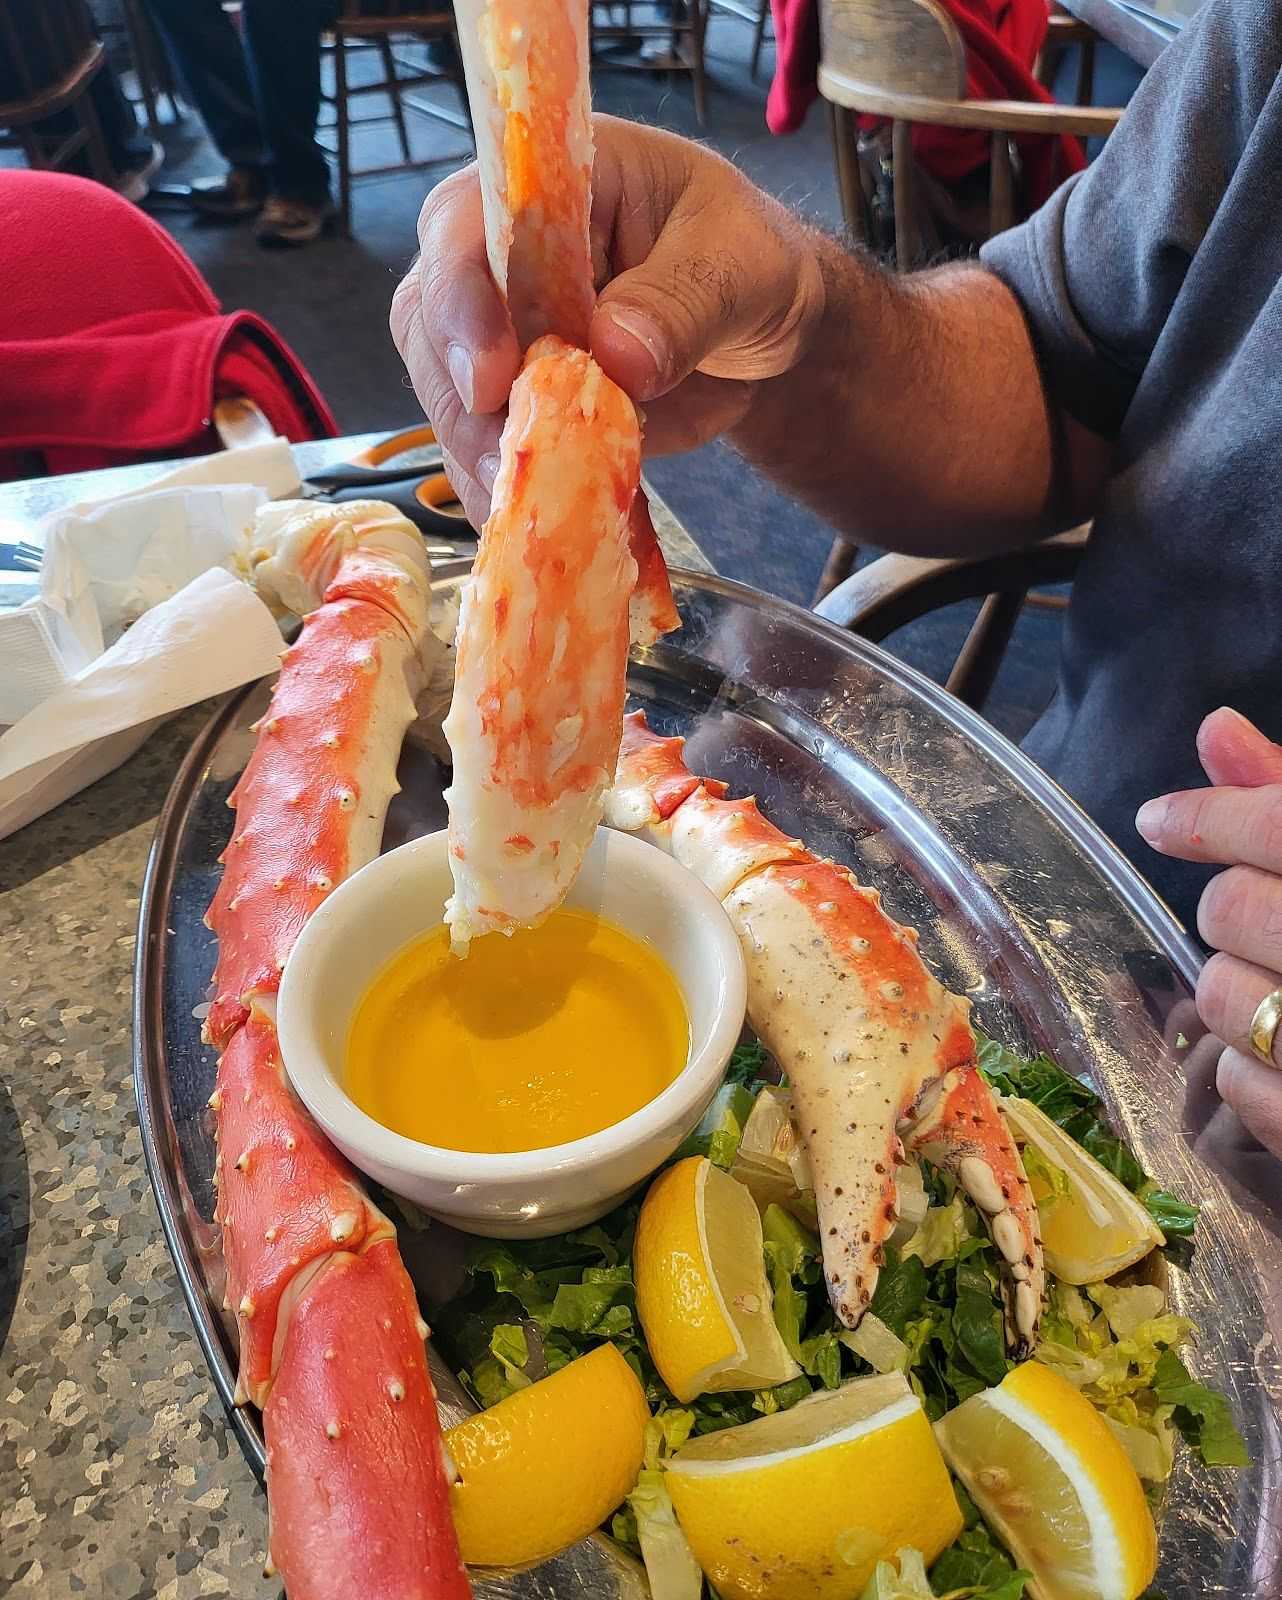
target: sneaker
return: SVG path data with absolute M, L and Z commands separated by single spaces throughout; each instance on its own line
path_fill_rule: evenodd
M 221 220 L 238 220 L 256 214 L 262 209 L 266 195 L 266 183 L 263 173 L 258 168 L 232 166 L 221 179 L 212 178 L 196 180 L 191 185 L 191 203 L 194 210 L 203 216 Z
M 151 180 L 163 165 L 165 154 L 163 147 L 157 142 L 151 141 L 149 151 L 143 159 L 126 170 L 118 172 L 113 187 L 120 195 L 132 203 L 139 204 L 148 194 Z
M 273 195 L 264 202 L 255 225 L 255 237 L 260 244 L 267 247 L 289 247 L 306 245 L 317 239 L 333 221 L 336 211 L 329 199 L 315 203 Z

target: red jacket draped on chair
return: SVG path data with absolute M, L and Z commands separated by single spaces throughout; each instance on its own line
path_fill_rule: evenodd
M 1053 97 L 1033 76 L 1032 69 L 1049 27 L 1046 0 L 941 0 L 962 39 L 966 53 L 968 97 L 979 99 L 1021 99 L 1050 103 Z M 817 94 L 816 79 L 819 56 L 818 0 L 771 0 L 776 32 L 776 69 L 767 104 L 767 122 L 776 135 L 796 131 Z M 989 136 L 985 132 L 919 124 L 913 130 L 913 153 L 923 169 L 945 184 L 955 184 L 989 160 Z M 1073 137 L 1016 136 L 1030 209 L 1042 203 L 1060 179 L 1085 166 L 1081 143 Z

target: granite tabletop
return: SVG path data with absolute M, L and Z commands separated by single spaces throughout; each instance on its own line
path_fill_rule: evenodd
M 131 1078 L 130 997 L 139 893 L 157 814 L 187 745 L 213 709 L 207 702 L 166 723 L 124 766 L 0 844 L 0 1433 L 0 1595 L 135 1600 L 180 1600 L 213 1594 L 272 1600 L 278 1589 L 261 1578 L 267 1519 L 262 1492 L 225 1424 L 171 1266 L 144 1165 Z M 157 465 L 0 487 L 0 521 L 30 518 L 85 497 L 132 487 L 164 469 Z M 659 501 L 655 521 L 671 561 L 707 570 L 708 561 Z M 300 470 L 309 472 L 370 442 L 366 438 L 299 447 Z

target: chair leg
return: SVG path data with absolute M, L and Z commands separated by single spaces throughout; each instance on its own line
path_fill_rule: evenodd
M 345 235 L 351 235 L 351 167 L 349 105 L 344 36 L 340 28 L 336 28 L 334 34 L 335 106 L 337 126 L 337 148 L 339 172 L 339 196 L 340 226 Z
M 896 244 L 896 266 L 900 273 L 910 272 L 917 264 L 919 246 L 914 207 L 913 158 L 911 141 L 912 123 L 897 119 L 892 122 L 893 195 Z
M 856 141 L 857 127 L 854 116 L 849 109 L 828 101 L 831 137 L 844 222 L 853 241 L 866 244 L 867 236 L 863 191 L 859 171 Z
M 1009 133 L 997 129 L 991 136 L 989 215 L 989 236 L 1003 232 L 1013 226 L 1015 218 L 1014 191 L 1014 180 Z
M 764 40 L 766 23 L 770 8 L 770 0 L 759 0 L 758 11 L 754 31 L 750 68 L 751 79 L 755 82 L 758 76 L 759 62 Z
M 811 603 L 813 608 L 853 572 L 860 550 L 860 545 L 839 535 L 833 541 Z
M 139 14 L 136 0 L 126 0 L 124 7 L 124 22 L 138 83 L 146 114 L 148 130 L 153 138 L 159 137 L 160 127 L 158 112 L 156 87 L 152 74 L 152 61 L 148 51 L 148 41 L 145 35 L 146 19 Z
M 697 123 L 701 129 L 707 124 L 707 99 L 704 48 L 704 38 L 707 22 L 707 0 L 689 0 L 692 26 L 691 36 L 693 100 Z
M 985 600 L 949 675 L 946 688 L 974 710 L 981 710 L 993 685 L 1025 599 L 1023 591 L 989 595 Z
M 379 47 L 386 76 L 388 94 L 396 127 L 403 160 L 409 163 L 411 154 L 399 83 L 390 38 L 385 35 L 379 39 Z

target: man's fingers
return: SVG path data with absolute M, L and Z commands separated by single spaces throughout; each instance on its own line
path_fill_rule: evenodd
M 751 385 L 694 374 L 670 393 L 644 406 L 643 448 L 647 457 L 679 453 L 695 449 L 736 426 L 743 418 L 751 402 L 753 391 Z
M 649 130 L 643 136 L 606 118 L 597 118 L 596 217 L 599 255 L 607 218 L 609 265 L 614 274 L 602 291 L 591 325 L 590 348 L 607 373 L 637 400 L 647 401 L 672 389 L 695 370 L 718 377 L 752 382 L 784 372 L 795 362 L 822 310 L 824 292 L 816 254 L 802 225 L 743 178 L 731 164 L 676 137 Z
M 475 414 L 501 410 L 520 365 L 520 353 L 506 308 L 491 276 L 487 262 L 480 189 L 474 165 L 444 180 L 428 195 L 419 218 L 420 257 L 416 267 L 418 315 L 428 345 L 449 375 L 465 410 Z M 394 337 L 405 356 L 397 326 L 414 317 L 412 299 L 393 320 Z
M 1224 1100 L 1237 1114 L 1250 1133 L 1277 1157 L 1282 1158 L 1282 1075 L 1260 1063 L 1256 1058 L 1235 1049 L 1226 1049 L 1220 1058 L 1216 1076 L 1217 1087 Z
M 1251 1054 L 1250 1033 L 1251 1022 L 1260 1003 L 1280 983 L 1277 972 L 1221 952 L 1216 954 L 1209 960 L 1199 976 L 1196 993 L 1198 1012 L 1210 1032 L 1244 1054 Z M 1282 1069 L 1282 1029 L 1273 1045 L 1274 1065 Z
M 1204 889 L 1198 908 L 1198 930 L 1206 945 L 1276 973 L 1282 973 L 1282 877 L 1255 868 L 1235 866 L 1217 875 Z
M 490 458 L 482 458 L 481 471 L 468 471 L 445 451 L 443 465 L 449 482 L 463 507 L 465 513 L 474 530 L 479 533 L 489 515 L 493 477 L 484 464 Z
M 1262 785 L 1282 783 L 1282 747 L 1267 738 L 1248 719 L 1229 707 L 1223 707 L 1211 713 L 1203 720 L 1197 735 L 1198 754 L 1211 785 L 1257 787 Z
M 1272 783 L 1256 788 L 1212 788 L 1179 792 L 1151 800 L 1141 807 L 1136 818 L 1136 829 L 1152 847 L 1169 856 L 1192 861 L 1253 866 L 1282 873 L 1282 783 Z
M 411 317 L 402 323 L 398 345 L 419 402 L 435 431 L 444 451 L 470 475 L 475 475 L 481 458 L 496 454 L 503 418 L 496 414 L 468 414 L 453 379 L 430 343 L 420 317 Z

